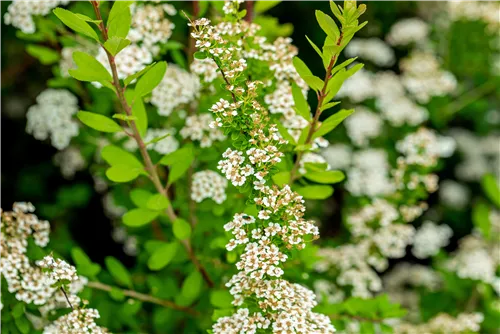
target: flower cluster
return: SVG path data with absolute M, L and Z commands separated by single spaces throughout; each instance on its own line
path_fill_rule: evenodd
M 198 77 L 186 71 L 174 64 L 169 64 L 167 70 L 163 79 L 157 87 L 153 90 L 150 103 L 158 108 L 158 113 L 163 116 L 169 116 L 175 108 L 191 103 L 199 96 L 200 84 Z
M 203 170 L 205 171 L 200 171 L 193 174 L 191 189 L 191 197 L 194 201 L 198 202 L 202 202 L 203 200 L 208 198 L 213 199 L 216 203 L 221 204 L 226 200 L 226 196 L 227 180 L 214 171 L 208 170 Z
M 381 40 L 377 38 L 371 38 L 367 39 L 355 38 L 347 45 L 345 52 L 347 57 L 359 57 L 363 59 L 368 60 L 374 63 L 375 65 L 383 67 L 389 67 L 393 65 L 395 61 L 395 55 L 393 49 Z
M 257 101 L 257 89 L 264 84 L 253 81 L 245 81 L 241 79 L 247 69 L 247 58 L 258 58 L 263 56 L 258 52 L 243 52 L 241 39 L 252 38 L 257 26 L 245 22 L 225 23 L 213 26 L 205 18 L 190 23 L 194 30 L 192 34 L 200 51 L 206 53 L 219 68 L 227 89 L 231 93 L 232 101 L 221 99 L 210 108 L 217 118 L 211 126 L 238 130 L 233 139 L 242 136 L 241 142 L 235 141 L 238 146 L 245 149 L 226 149 L 218 167 L 235 186 L 253 185 L 253 200 L 259 210 L 257 218 L 246 214 L 236 214 L 231 222 L 224 225 L 225 231 L 232 231 L 233 237 L 226 246 L 229 251 L 239 246 L 245 247 L 236 266 L 239 272 L 233 276 L 227 284 L 234 298 L 233 305 L 240 306 L 247 302 L 254 300 L 259 311 L 254 312 L 247 308 L 240 308 L 233 316 L 219 318 L 213 327 L 214 333 L 255 332 L 259 329 L 272 328 L 272 332 L 321 333 L 330 333 L 334 331 L 328 317 L 314 313 L 312 309 L 316 304 L 313 292 L 302 286 L 290 283 L 281 278 L 284 273 L 282 266 L 287 259 L 286 251 L 294 248 L 302 249 L 307 241 L 318 237 L 318 230 L 314 223 L 303 219 L 305 209 L 303 198 L 286 185 L 282 187 L 266 185 L 272 166 L 280 162 L 283 154 L 278 148 L 286 142 L 280 135 L 276 126 L 271 123 L 267 109 Z M 283 68 L 279 69 L 280 64 L 276 63 L 276 73 L 285 73 Z M 246 129 L 244 134 L 239 134 L 241 128 Z M 265 52 L 267 58 L 272 55 Z
M 375 113 L 369 109 L 361 106 L 356 108 L 356 112 L 350 117 L 346 119 L 345 125 L 348 135 L 353 143 L 358 146 L 366 146 L 369 142 L 370 139 L 377 138 L 381 133 L 383 129 L 383 121 L 380 116 Z
M 180 134 L 183 138 L 188 138 L 192 141 L 199 141 L 202 148 L 209 147 L 216 141 L 222 141 L 226 139 L 226 137 L 219 128 L 215 127 L 210 127 L 210 125 L 214 120 L 211 114 L 198 114 L 200 115 L 187 116 L 185 126 L 181 129 Z
M 428 34 L 430 29 L 427 23 L 417 18 L 407 18 L 399 21 L 391 27 L 389 34 L 385 37 L 388 43 L 394 46 L 405 46 L 414 43 L 418 44 L 427 41 Z
M 414 241 L 413 245 L 412 252 L 417 258 L 422 259 L 432 256 L 436 255 L 440 249 L 448 245 L 450 239 L 453 233 L 450 227 L 446 225 L 437 225 L 430 221 L 426 221 L 417 231 Z
M 61 5 L 66 5 L 71 1 L 67 0 L 49 0 L 41 1 L 19 0 L 15 0 L 8 6 L 7 11 L 4 15 L 4 24 L 11 25 L 27 34 L 31 34 L 35 33 L 36 29 L 35 23 L 33 19 L 34 16 L 43 16 L 47 15 L 55 8 Z
M 79 131 L 78 123 L 72 119 L 72 116 L 78 112 L 78 100 L 73 94 L 66 90 L 47 89 L 37 96 L 37 104 L 29 108 L 26 116 L 27 120 L 26 132 L 33 135 L 37 140 L 44 140 L 50 137 L 52 145 L 61 151 L 68 146 L 72 138 L 78 135 Z
M 431 319 L 428 323 L 416 325 L 404 323 L 395 326 L 394 333 L 399 334 L 429 333 L 462 333 L 479 332 L 480 326 L 484 319 L 484 316 L 480 313 L 461 313 L 455 318 L 446 313 L 442 313 Z
M 75 333 L 104 334 L 110 332 L 106 329 L 95 324 L 95 319 L 100 318 L 99 312 L 94 309 L 87 309 L 83 308 L 73 310 L 72 312 L 62 316 L 48 326 L 44 328 L 43 334 Z
M 86 166 L 86 162 L 80 151 L 80 149 L 76 147 L 71 146 L 59 152 L 54 156 L 54 163 L 60 167 L 61 173 L 66 179 L 71 179 L 74 177 L 75 173 L 85 168 Z
M 447 2 L 449 19 L 453 21 L 465 20 L 470 21 L 482 21 L 486 23 L 487 27 L 490 32 L 496 33 L 500 27 L 500 23 L 497 15 L 500 10 L 500 5 L 495 2 L 482 2 L 478 3 L 465 1 Z

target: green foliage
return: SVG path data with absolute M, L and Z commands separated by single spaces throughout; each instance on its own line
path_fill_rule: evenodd
M 59 61 L 60 57 L 59 53 L 47 47 L 31 44 L 32 45 L 27 45 L 26 50 L 27 53 L 36 58 L 40 61 L 41 64 L 46 65 L 50 65 L 55 63 Z
M 136 98 L 141 97 L 150 93 L 162 80 L 165 74 L 167 67 L 167 63 L 163 61 L 157 63 L 146 72 L 139 78 L 135 88 L 135 92 Z
M 126 38 L 130 29 L 131 23 L 131 19 L 130 6 L 134 1 L 117 1 L 114 2 L 109 14 L 106 27 L 107 27 L 109 37 L 111 38 L 115 37 L 122 38 Z
M 93 28 L 87 23 L 85 19 L 65 9 L 60 8 L 56 8 L 53 12 L 64 24 L 74 31 L 82 34 L 93 39 L 99 43 L 99 38 L 97 34 Z
M 188 222 L 181 218 L 177 218 L 173 223 L 173 231 L 174 235 L 177 239 L 182 240 L 188 239 L 191 235 L 191 226 Z
M 95 278 L 99 274 L 101 270 L 101 266 L 99 264 L 93 263 L 90 259 L 81 248 L 77 247 L 73 247 L 71 250 L 71 256 L 75 264 L 79 274 L 91 278 Z
M 149 258 L 147 263 L 150 270 L 158 271 L 166 267 L 172 260 L 177 253 L 178 243 L 176 242 L 172 242 L 170 243 L 162 243 L 161 245 L 157 246 L 155 250 L 154 250 Z
M 78 51 L 73 52 L 73 59 L 78 68 L 76 69 L 71 69 L 68 71 L 71 76 L 80 81 L 97 82 L 101 83 L 106 82 L 112 81 L 111 75 L 103 65 L 93 57 L 86 53 Z
M 140 227 L 145 225 L 151 222 L 159 216 L 159 212 L 155 210 L 146 209 L 142 208 L 137 208 L 129 211 L 123 216 L 123 222 L 126 226 L 133 227 Z
M 105 116 L 98 114 L 85 111 L 81 111 L 77 113 L 78 119 L 83 123 L 88 126 L 98 131 L 111 133 L 123 131 L 121 127 L 115 122 L 111 119 Z
M 311 185 L 307 186 L 301 187 L 296 188 L 297 193 L 298 193 L 306 199 L 321 200 L 329 198 L 333 193 L 334 189 L 330 186 L 322 185 Z
M 170 170 L 168 178 L 168 184 L 171 184 L 176 181 L 186 173 L 194 159 L 193 147 L 190 145 L 186 145 L 178 150 L 165 156 L 161 159 L 159 163 L 170 167 Z
M 114 257 L 109 256 L 105 258 L 106 269 L 107 268 L 109 272 L 118 283 L 129 288 L 133 287 L 132 280 L 130 274 L 124 265 Z
M 329 117 L 323 122 L 321 124 L 317 131 L 314 133 L 313 138 L 317 138 L 327 134 L 337 127 L 342 121 L 354 112 L 354 109 L 347 110 L 343 109 Z
M 481 183 L 483 190 L 487 196 L 490 201 L 498 208 L 500 208 L 500 189 L 498 184 L 497 181 L 493 175 L 489 174 L 486 174 L 482 179 Z
M 116 36 L 114 36 L 110 38 L 103 44 L 104 47 L 111 55 L 116 56 L 117 54 L 131 43 L 128 39 Z

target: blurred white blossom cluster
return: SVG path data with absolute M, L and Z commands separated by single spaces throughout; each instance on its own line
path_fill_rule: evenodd
M 4 24 L 11 25 L 27 34 L 32 34 L 36 32 L 36 27 L 34 17 L 39 16 L 44 16 L 50 14 L 53 8 L 66 5 L 71 1 L 67 0 L 46 0 L 42 1 L 22 0 L 15 0 L 8 6 L 7 11 L 4 15 Z
M 172 5 L 166 4 L 152 4 L 136 3 L 131 5 L 132 25 L 127 37 L 132 43 L 121 51 L 115 58 L 119 78 L 123 79 L 142 70 L 143 68 L 152 63 L 154 57 L 158 56 L 160 49 L 160 45 L 165 44 L 170 38 L 175 25 L 169 19 L 170 16 L 176 15 L 176 10 Z M 99 49 L 96 59 L 100 62 L 111 72 L 107 55 L 103 47 Z
M 493 1 L 476 2 L 470 1 L 451 1 L 447 3 L 449 19 L 453 21 L 465 20 L 468 21 L 482 21 L 486 23 L 489 31 L 497 35 L 500 28 L 500 21 L 498 17 L 500 10 L 500 3 Z
M 191 198 L 197 202 L 201 202 L 205 199 L 209 198 L 214 200 L 215 202 L 219 204 L 223 203 L 226 199 L 226 189 L 228 184 L 227 180 L 214 171 L 208 170 L 203 170 L 205 171 L 200 171 L 193 174 L 191 189 Z
M 418 229 L 414 239 L 413 245 L 412 252 L 417 258 L 422 259 L 430 257 L 436 255 L 440 249 L 448 245 L 450 239 L 453 233 L 450 227 L 446 225 L 437 225 L 430 221 L 425 221 L 422 226 Z
M 72 308 L 73 312 L 60 318 L 44 328 L 44 333 L 68 333 L 76 330 L 88 328 L 88 333 L 106 333 L 105 329 L 98 327 L 92 319 L 100 317 L 96 310 L 74 309 L 83 302 L 77 295 L 87 285 L 87 278 L 78 276 L 74 267 L 60 259 L 54 259 L 51 254 L 33 263 L 27 255 L 28 242 L 31 238 L 38 247 L 45 247 L 49 241 L 50 224 L 46 221 L 41 220 L 33 213 L 35 209 L 31 203 L 19 202 L 13 204 L 13 211 L 9 212 L 1 211 L 1 228 L 2 236 L 0 240 L 1 272 L 7 283 L 8 291 L 14 294 L 16 299 L 27 304 L 33 303 L 38 306 L 42 317 L 46 318 L 50 315 L 55 314 L 57 309 Z M 92 315 L 89 319 L 78 317 L 73 319 L 70 315 L 76 312 L 82 315 L 90 311 Z M 68 324 L 67 319 L 72 320 Z
M 211 114 L 201 114 L 197 115 L 187 116 L 185 126 L 181 129 L 180 134 L 183 138 L 188 138 L 192 141 L 199 141 L 202 148 L 208 147 L 212 146 L 214 142 L 218 141 L 222 141 L 226 139 L 226 137 L 219 128 L 214 127 L 210 127 L 210 125 L 214 120 Z
M 51 324 L 44 328 L 43 334 L 77 333 L 81 333 L 102 334 L 109 333 L 108 329 L 98 326 L 95 322 L 95 320 L 100 318 L 99 312 L 95 309 L 85 308 L 80 309 L 76 309 L 69 313 L 59 318 Z
M 86 166 L 86 162 L 80 151 L 78 147 L 71 146 L 59 152 L 54 155 L 54 164 L 60 166 L 61 174 L 67 179 L 72 179 L 76 172 L 83 170 Z
M 382 67 L 388 67 L 392 66 L 395 62 L 395 55 L 393 49 L 380 39 L 376 38 L 360 39 L 362 38 L 355 38 L 348 44 L 345 50 L 346 56 L 351 57 L 359 57 L 363 59 L 368 60 L 372 62 L 376 65 Z
M 397 334 L 431 333 L 462 333 L 479 332 L 480 326 L 484 319 L 484 316 L 480 313 L 462 313 L 455 317 L 445 313 L 440 313 L 428 322 L 423 324 L 414 324 L 404 323 L 394 326 L 394 333 Z
M 78 103 L 78 99 L 69 91 L 62 89 L 52 89 L 48 88 L 41 93 L 36 98 L 37 104 L 30 107 L 26 115 L 27 121 L 26 132 L 33 135 L 37 140 L 44 140 L 50 137 L 52 145 L 57 149 L 62 150 L 68 146 L 72 138 L 78 135 L 79 131 L 79 127 L 77 122 L 71 117 L 79 111 Z

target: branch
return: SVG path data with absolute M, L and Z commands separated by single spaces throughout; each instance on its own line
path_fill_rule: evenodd
M 150 157 L 145 144 L 140 134 L 135 121 L 130 119 L 130 125 L 133 132 L 133 137 L 137 143 L 147 171 L 158 192 L 168 199 L 168 194 L 159 177 L 158 172 Z M 120 84 L 114 56 L 112 55 L 104 48 L 111 68 L 113 79 L 113 86 L 115 87 L 117 96 L 126 115 L 132 116 L 132 111 L 124 95 L 125 88 Z M 208 273 L 198 260 L 195 255 L 189 239 L 185 240 L 180 241 L 186 249 L 192 262 L 194 263 L 197 269 L 202 275 L 209 287 L 213 287 L 214 285 L 213 281 L 209 277 Z M 100 20 L 99 28 L 102 34 L 104 41 L 108 41 L 108 33 L 106 28 L 104 25 L 100 11 L 98 2 L 93 0 L 92 3 L 97 19 Z M 178 218 L 171 205 L 166 208 L 166 213 L 172 223 Z
M 304 144 L 308 145 L 312 143 L 312 138 L 316 130 L 317 124 L 319 120 L 321 113 L 321 108 L 323 105 L 324 100 L 327 94 L 326 90 L 330 79 L 332 78 L 331 71 L 338 58 L 338 54 L 335 54 L 331 59 L 326 71 L 324 82 L 324 84 L 321 90 L 318 94 L 318 102 L 314 117 L 310 125 L 310 128 L 306 140 Z M 291 184 L 298 178 L 297 173 L 304 151 L 302 151 L 297 154 L 297 157 L 295 163 L 291 171 L 290 175 L 290 179 L 289 183 Z M 342 41 L 343 37 L 343 32 L 341 32 L 336 44 L 336 45 L 340 45 Z
M 161 299 L 153 296 L 141 293 L 133 290 L 129 290 L 119 289 L 124 295 L 138 300 L 151 303 L 165 307 L 181 311 L 198 317 L 199 313 L 191 308 L 178 305 L 173 302 L 166 300 Z M 100 282 L 94 281 L 90 281 L 86 286 L 90 288 L 109 292 L 117 288 Z

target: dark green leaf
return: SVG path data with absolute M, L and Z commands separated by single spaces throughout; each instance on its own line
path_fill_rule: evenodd
M 292 83 L 292 94 L 294 101 L 296 110 L 300 116 L 307 120 L 311 120 L 311 116 L 310 109 L 305 97 L 304 96 L 301 89 L 298 87 L 296 83 Z
M 223 309 L 232 307 L 233 296 L 226 290 L 215 290 L 211 292 L 210 297 L 210 301 L 213 306 L 219 308 Z
M 58 52 L 52 49 L 42 46 L 31 44 L 26 47 L 26 49 L 27 53 L 36 58 L 40 61 L 41 64 L 46 65 L 50 65 L 56 63 L 60 58 L 60 56 Z
M 105 263 L 108 270 L 113 277 L 118 283 L 128 287 L 131 288 L 132 286 L 132 281 L 130 275 L 128 271 L 122 263 L 115 258 L 110 256 L 109 256 L 105 258 Z
M 481 183 L 483 189 L 489 200 L 499 208 L 500 208 L 500 189 L 498 184 L 494 176 L 490 174 L 487 174 L 482 178 Z

